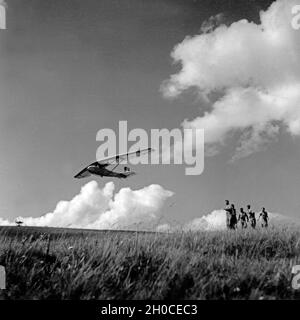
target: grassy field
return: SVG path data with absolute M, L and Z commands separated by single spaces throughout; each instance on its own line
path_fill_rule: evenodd
M 273 230 L 235 231 L 162 234 L 164 233 L 146 233 L 111 231 L 70 230 L 65 229 L 18 227 L 0 227 L 0 264 L 5 266 L 7 274 L 7 289 L 1 293 L 1 299 L 300 299 L 300 292 L 292 289 L 291 284 L 292 275 L 291 270 L 293 265 L 300 264 L 300 231 L 288 229 Z

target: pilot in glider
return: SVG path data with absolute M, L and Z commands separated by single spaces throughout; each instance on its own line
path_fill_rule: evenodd
M 130 176 L 136 174 L 131 171 L 129 167 L 124 166 L 124 172 L 118 172 L 114 171 L 122 162 L 128 160 L 129 158 L 133 158 L 150 153 L 154 150 L 151 148 L 146 148 L 148 149 L 138 150 L 133 152 L 115 155 L 115 156 L 102 159 L 98 161 L 94 162 L 86 167 L 73 177 L 78 179 L 87 177 L 93 175 L 113 177 L 122 178 L 126 178 Z M 107 168 L 109 166 L 113 166 L 111 170 Z

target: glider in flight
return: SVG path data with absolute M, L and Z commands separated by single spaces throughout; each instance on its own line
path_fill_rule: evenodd
M 93 175 L 113 177 L 120 178 L 126 178 L 135 174 L 135 173 L 131 171 L 129 167 L 125 166 L 124 168 L 124 172 L 118 172 L 114 171 L 122 162 L 128 160 L 129 158 L 133 158 L 150 153 L 154 150 L 151 148 L 146 148 L 148 149 L 138 150 L 133 152 L 115 155 L 115 156 L 102 159 L 91 164 L 86 167 L 73 177 L 78 179 L 87 177 Z M 113 166 L 111 170 L 107 168 L 109 166 Z

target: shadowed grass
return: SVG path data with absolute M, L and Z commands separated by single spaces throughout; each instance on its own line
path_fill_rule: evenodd
M 300 299 L 300 294 L 291 288 L 292 266 L 300 263 L 300 232 L 289 229 L 251 230 L 188 233 L 186 232 L 169 234 L 157 233 L 138 233 L 134 232 L 69 230 L 64 229 L 15 227 L 1 227 L 0 232 L 0 264 L 6 266 L 7 278 L 7 288 L 1 296 L 5 299 Z

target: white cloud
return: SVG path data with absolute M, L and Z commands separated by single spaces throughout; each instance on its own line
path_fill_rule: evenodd
M 213 212 L 207 215 L 205 215 L 199 218 L 197 218 L 191 221 L 184 226 L 184 230 L 196 231 L 200 230 L 203 231 L 207 231 L 222 230 L 226 229 L 226 215 L 224 210 L 214 210 Z
M 212 31 L 217 27 L 223 23 L 224 21 L 225 23 L 225 17 L 223 13 L 220 13 L 216 15 L 211 17 L 206 21 L 203 22 L 200 29 L 203 33 L 208 33 Z
M 8 226 L 13 225 L 15 224 L 10 221 L 5 219 L 4 219 L 0 217 L 0 226 Z
M 167 97 L 176 97 L 186 90 L 192 88 L 201 95 L 208 97 L 215 92 L 219 98 L 211 102 L 210 109 L 200 116 L 192 120 L 184 120 L 183 127 L 191 128 L 205 128 L 205 141 L 211 150 L 215 150 L 216 145 L 224 144 L 231 133 L 239 132 L 242 136 L 234 158 L 244 157 L 259 150 L 269 140 L 277 135 L 280 127 L 285 128 L 291 135 L 296 136 L 300 135 L 300 40 L 299 31 L 293 29 L 291 25 L 292 17 L 292 6 L 297 4 L 297 0 L 277 0 L 266 11 L 260 13 L 260 25 L 246 20 L 237 21 L 229 26 L 221 25 L 213 30 L 210 25 L 221 19 L 210 19 L 204 33 L 186 38 L 175 47 L 171 55 L 175 62 L 181 64 L 181 70 L 162 85 L 163 94 Z
M 60 201 L 53 212 L 48 213 L 40 217 L 20 217 L 24 225 L 37 226 L 62 227 L 87 228 L 96 229 L 147 229 L 153 226 L 159 220 L 159 212 L 167 199 L 173 195 L 173 192 L 166 190 L 159 185 L 153 184 L 138 190 L 132 190 L 129 188 L 122 188 L 118 193 L 114 193 L 114 182 L 108 182 L 101 190 L 96 181 L 91 181 L 82 187 L 79 194 L 69 201 Z M 0 219 L 0 225 L 7 225 L 12 223 L 6 220 Z
M 175 225 L 167 224 L 169 223 L 158 225 L 155 231 L 162 232 L 186 231 L 207 231 L 226 230 L 226 215 L 224 210 L 220 209 L 221 210 L 215 210 L 209 214 L 203 216 L 192 220 L 182 225 L 177 224 Z

